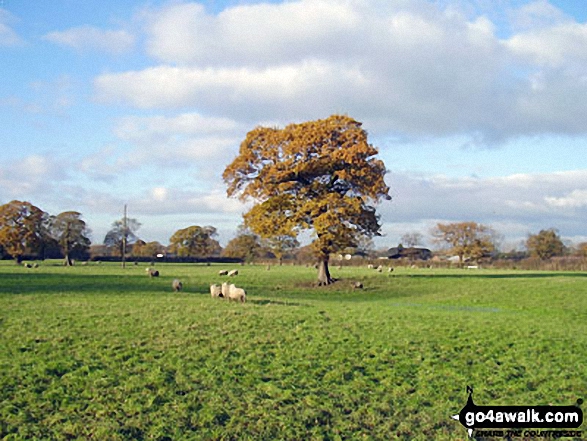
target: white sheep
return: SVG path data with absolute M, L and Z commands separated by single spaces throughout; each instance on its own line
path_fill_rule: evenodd
M 367 267 L 369 269 L 374 269 L 374 265 L 372 264 L 368 264 Z
M 229 285 L 227 282 L 223 282 L 221 286 L 221 293 L 224 298 L 228 298 L 229 290 L 230 290 Z
M 211 286 L 210 284 L 210 289 L 211 297 L 224 297 L 221 286 L 216 284 L 212 284 Z
M 228 300 L 234 300 L 242 302 L 240 303 L 245 303 L 246 299 L 246 293 L 244 289 L 242 288 L 237 288 L 234 284 L 230 284 L 232 285 L 229 285 Z
M 183 286 L 182 282 L 178 279 L 174 279 L 172 282 L 172 287 L 174 291 L 174 292 L 178 292 L 182 290 Z
M 226 274 L 230 277 L 232 277 L 238 275 L 238 270 L 232 270 Z
M 218 273 L 219 276 L 224 276 L 228 275 L 228 271 L 226 270 L 220 270 Z

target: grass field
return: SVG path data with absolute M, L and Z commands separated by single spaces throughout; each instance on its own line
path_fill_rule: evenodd
M 473 385 L 475 402 L 480 405 L 571 405 L 579 398 L 587 399 L 587 273 L 462 270 L 398 269 L 391 274 L 360 268 L 333 269 L 333 276 L 342 280 L 324 289 L 312 287 L 316 271 L 302 267 L 240 267 L 235 283 L 248 289 L 246 305 L 209 298 L 209 283 L 223 281 L 217 274 L 221 266 L 157 264 L 162 277 L 150 279 L 145 275 L 145 266 L 122 268 L 113 264 L 66 267 L 44 262 L 35 270 L 4 262 L 0 263 L 0 439 L 124 439 L 327 440 L 348 439 L 465 440 L 465 429 L 450 417 L 466 405 L 466 385 Z M 176 276 L 184 282 L 184 292 L 172 294 L 171 282 Z M 352 290 L 351 281 L 363 281 L 365 290 Z

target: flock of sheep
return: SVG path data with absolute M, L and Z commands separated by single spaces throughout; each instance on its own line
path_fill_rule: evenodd
M 246 303 L 246 291 L 242 288 L 237 287 L 235 284 L 230 284 L 226 281 L 220 285 L 216 284 L 210 285 L 211 298 L 223 298 L 229 300 L 239 301 L 242 303 Z M 174 279 L 172 282 L 172 288 L 174 292 L 180 292 L 183 288 L 183 283 L 178 279 Z M 224 276 L 233 277 L 238 275 L 238 270 L 234 270 L 230 271 L 226 270 L 219 271 L 219 276 Z M 150 277 L 159 277 L 159 271 L 151 268 L 146 268 L 147 275 Z
M 384 266 L 380 265 L 377 267 L 376 267 L 372 264 L 370 264 L 366 266 L 368 267 L 366 268 L 370 269 L 374 269 L 378 272 L 383 272 L 383 267 Z M 394 270 L 394 268 L 392 267 L 388 267 L 387 271 L 389 272 L 393 272 Z

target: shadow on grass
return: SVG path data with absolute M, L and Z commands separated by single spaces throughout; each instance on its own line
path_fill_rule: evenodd
M 260 306 L 276 305 L 281 306 L 311 306 L 307 304 L 294 302 L 280 301 L 265 299 L 261 299 L 259 300 L 248 300 L 247 303 L 251 303 Z
M 497 279 L 535 278 L 567 277 L 587 277 L 587 272 L 530 272 L 528 273 L 483 274 L 478 273 L 476 274 L 472 273 L 460 274 L 395 274 L 391 277 L 400 278 L 464 278 Z
M 0 274 L 0 294 L 69 294 L 73 293 L 110 294 L 114 293 L 145 294 L 156 294 L 172 293 L 171 283 L 172 277 L 150 278 L 145 276 L 141 277 L 132 274 L 126 275 L 86 274 L 53 274 L 29 272 L 17 274 Z M 189 291 L 183 291 L 187 294 L 205 294 L 209 288 L 204 285 L 191 286 Z

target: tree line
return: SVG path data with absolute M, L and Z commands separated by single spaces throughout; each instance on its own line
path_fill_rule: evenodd
M 381 222 L 376 210 L 377 205 L 391 199 L 390 190 L 384 180 L 387 170 L 382 160 L 378 158 L 378 149 L 368 142 L 368 136 L 361 123 L 345 115 L 333 115 L 325 119 L 289 125 L 281 129 L 274 127 L 258 127 L 247 133 L 234 160 L 227 165 L 222 175 L 229 196 L 253 203 L 249 211 L 243 214 L 243 224 L 235 238 L 222 250 L 217 240 L 217 232 L 214 227 L 193 225 L 177 231 L 171 236 L 168 248 L 156 242 L 143 242 L 136 234 L 141 225 L 137 220 L 124 218 L 113 223 L 103 242 L 105 249 L 124 258 L 128 252 L 137 257 L 152 257 L 165 252 L 180 257 L 194 257 L 225 256 L 251 260 L 265 253 L 281 261 L 286 254 L 299 247 L 298 237 L 302 233 L 309 233 L 313 239 L 307 250 L 317 263 L 319 285 L 334 283 L 328 267 L 330 255 L 362 249 L 376 236 L 381 236 Z M 79 212 L 69 211 L 53 217 L 27 202 L 13 201 L 0 207 L 0 251 L 19 261 L 25 253 L 36 252 L 45 257 L 49 251 L 59 250 L 69 265 L 73 256 L 87 253 L 90 248 L 89 231 Z M 490 227 L 474 222 L 437 224 L 432 234 L 436 243 L 441 244 L 462 263 L 468 261 L 478 261 L 494 255 L 498 248 L 498 234 Z M 532 254 L 543 260 L 560 254 L 565 247 L 556 230 L 550 229 L 529 237 L 526 246 Z M 408 233 L 405 238 L 407 244 L 415 245 L 420 240 L 419 233 Z
M 288 235 L 278 235 L 267 240 L 253 232 L 243 224 L 239 228 L 235 237 L 223 248 L 217 240 L 218 235 L 216 227 L 194 225 L 178 230 L 170 237 L 168 247 L 156 241 L 146 242 L 137 235 L 142 223 L 133 218 L 116 220 L 106 234 L 101 245 L 92 245 L 90 238 L 91 231 L 83 219 L 81 213 L 74 211 L 66 211 L 53 216 L 29 202 L 14 200 L 0 207 L 0 256 L 9 256 L 19 263 L 25 255 L 41 258 L 64 258 L 64 265 L 71 265 L 73 259 L 88 259 L 92 254 L 96 257 L 111 256 L 122 258 L 124 243 L 128 244 L 127 257 L 155 259 L 157 255 L 171 255 L 180 258 L 195 258 L 226 257 L 251 262 L 257 259 L 275 259 L 281 263 L 285 257 L 299 252 L 312 255 L 312 247 L 300 250 L 300 244 L 296 238 Z M 453 223 L 439 223 L 431 232 L 432 239 L 446 254 L 457 256 L 461 265 L 468 261 L 477 262 L 500 256 L 499 243 L 500 235 L 489 226 L 470 221 Z M 525 243 L 527 251 L 518 257 L 529 256 L 544 260 L 563 255 L 569 252 L 558 232 L 550 227 L 528 237 Z M 356 240 L 356 246 L 339 248 L 338 252 L 368 256 L 374 254 L 371 240 Z M 422 244 L 424 236 L 417 232 L 408 232 L 401 237 L 402 246 L 416 247 Z M 577 245 L 576 253 L 587 256 L 587 242 Z
M 194 225 L 178 230 L 170 237 L 168 247 L 156 241 L 148 242 L 141 239 L 138 234 L 141 224 L 137 219 L 127 218 L 116 220 L 106 234 L 101 245 L 92 244 L 90 239 L 91 231 L 79 212 L 67 211 L 54 216 L 29 202 L 14 200 L 6 204 L 0 206 L 0 257 L 11 257 L 19 264 L 26 255 L 41 259 L 50 258 L 64 258 L 64 265 L 72 265 L 74 259 L 85 260 L 94 257 L 112 256 L 117 257 L 138 257 L 154 259 L 159 255 L 171 255 L 180 258 L 199 258 L 222 257 L 234 258 L 249 261 L 262 257 L 275 258 L 282 262 L 284 255 L 299 246 L 299 242 L 292 238 L 271 240 L 264 240 L 243 226 L 239 228 L 237 235 L 223 249 L 217 239 L 218 235 L 216 227 Z

